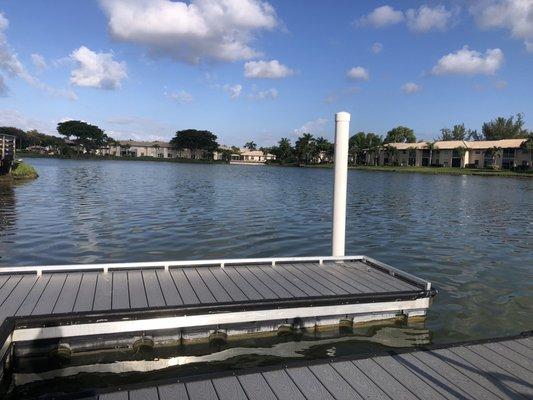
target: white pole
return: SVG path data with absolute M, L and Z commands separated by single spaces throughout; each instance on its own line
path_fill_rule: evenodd
M 349 135 L 349 128 L 350 114 L 346 112 L 340 112 L 335 114 L 335 142 L 334 165 L 334 175 L 333 222 L 332 245 L 332 256 L 345 256 L 345 236 L 346 214 L 347 181 L 348 161 Z

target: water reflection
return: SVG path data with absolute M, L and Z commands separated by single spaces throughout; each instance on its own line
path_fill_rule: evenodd
M 68 391 L 69 386 L 76 391 L 93 389 L 141 381 L 145 383 L 150 379 L 160 379 L 206 373 L 215 370 L 234 370 L 245 369 L 256 366 L 284 363 L 293 360 L 310 360 L 320 358 L 335 358 L 360 352 L 377 354 L 383 353 L 385 348 L 400 348 L 425 346 L 430 344 L 430 333 L 422 324 L 390 323 L 381 323 L 367 324 L 355 329 L 353 333 L 340 335 L 337 327 L 326 330 L 300 332 L 294 337 L 263 336 L 232 340 L 222 347 L 214 348 L 205 343 L 190 344 L 169 348 L 157 348 L 150 352 L 134 352 L 130 349 L 120 349 L 104 351 L 100 353 L 92 351 L 75 355 L 61 368 L 53 368 L 54 363 L 46 358 L 18 359 L 15 364 L 14 377 L 18 394 L 30 399 L 36 393 L 40 393 L 46 386 L 46 392 L 52 394 L 55 387 Z

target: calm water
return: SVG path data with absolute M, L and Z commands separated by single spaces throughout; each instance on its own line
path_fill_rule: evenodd
M 114 262 L 244 257 L 326 255 L 330 253 L 332 170 L 242 166 L 134 162 L 31 159 L 40 174 L 39 180 L 17 185 L 0 185 L 0 266 L 69 263 Z M 366 254 L 432 281 L 440 291 L 431 309 L 427 325 L 436 343 L 520 333 L 533 327 L 533 180 L 506 178 L 410 174 L 349 171 L 347 254 Z

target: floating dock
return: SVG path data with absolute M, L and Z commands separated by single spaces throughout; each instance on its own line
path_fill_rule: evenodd
M 280 330 L 312 329 L 322 326 L 341 325 L 349 328 L 353 323 L 393 318 L 399 315 L 410 317 L 425 315 L 435 291 L 429 282 L 362 255 L 336 257 L 312 257 L 161 262 L 4 268 L 0 269 L 0 324 L 1 358 L 6 366 L 17 343 L 45 341 L 68 346 L 78 340 L 99 342 L 104 335 L 148 338 L 156 345 L 177 339 L 182 343 L 189 340 L 223 339 L 227 336 Z
M 178 380 L 154 383 L 141 382 L 119 391 L 113 389 L 100 393 L 85 392 L 79 397 L 72 396 L 68 399 L 103 400 L 271 400 L 374 399 L 529 399 L 533 398 L 533 340 L 529 334 L 519 337 L 454 345 L 427 350 L 421 349 L 392 352 L 387 355 L 344 358 L 332 361 L 300 362 L 283 367 L 265 367 L 243 372 L 226 372 Z

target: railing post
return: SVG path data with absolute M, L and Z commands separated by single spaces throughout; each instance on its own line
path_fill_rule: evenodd
M 346 112 L 340 112 L 335 115 L 334 178 L 333 213 L 332 244 L 332 256 L 337 257 L 345 255 L 345 236 L 346 214 L 347 181 L 348 159 L 349 135 L 349 128 L 350 114 Z

